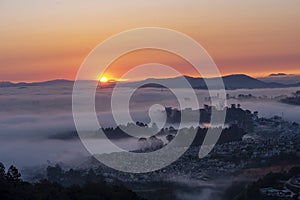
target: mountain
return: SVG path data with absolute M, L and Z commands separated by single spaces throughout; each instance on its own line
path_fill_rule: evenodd
M 207 89 L 206 84 L 204 83 L 208 82 L 212 87 L 212 88 L 217 89 L 217 85 L 215 85 L 217 78 L 208 78 L 206 79 L 187 76 L 180 76 L 180 77 L 160 79 L 153 79 L 153 78 L 135 82 L 131 82 L 120 84 L 127 87 L 135 87 L 139 86 L 146 87 L 163 87 L 158 84 L 166 85 L 171 88 L 180 88 L 184 86 L 178 84 L 184 77 L 188 81 L 193 88 L 198 89 Z M 224 84 L 225 88 L 229 90 L 236 89 L 247 89 L 268 88 L 278 88 L 295 87 L 300 86 L 300 82 L 296 84 L 285 84 L 274 82 L 267 82 L 242 74 L 236 74 L 232 75 L 224 76 L 222 77 Z
M 37 82 L 29 83 L 21 82 L 17 83 L 7 82 L 0 82 L 0 88 L 3 87 L 19 87 L 36 86 L 45 86 L 62 85 L 70 85 L 74 83 L 73 81 L 61 79 L 56 79 L 58 80 L 54 80 L 42 82 Z
M 270 75 L 266 77 L 262 77 L 258 78 L 260 80 L 266 82 L 273 82 L 285 84 L 299 84 L 300 82 L 300 75 L 294 74 L 287 74 L 285 75 Z
M 159 79 L 151 78 L 142 81 L 130 82 L 129 82 L 121 84 L 122 86 L 129 87 L 135 87 L 139 86 L 144 87 L 163 87 L 160 85 L 165 85 L 169 87 L 170 88 L 179 88 L 183 86 L 177 84 L 183 80 L 181 79 L 185 78 L 193 87 L 197 87 L 201 88 L 205 87 L 205 84 L 204 79 L 200 78 L 196 78 L 187 76 L 178 76 L 180 77 L 168 78 Z
M 271 82 L 270 83 L 264 82 L 246 75 L 240 74 L 236 74 L 238 75 L 231 75 L 223 77 L 224 84 L 226 89 L 236 89 L 245 88 L 249 89 L 260 88 L 282 88 L 287 86 L 279 83 Z
M 275 77 L 282 76 L 286 76 L 289 74 L 281 73 L 272 73 L 274 74 L 270 74 L 269 77 Z
M 10 82 L 0 82 L 0 87 L 9 87 L 14 86 L 14 84 Z
M 125 87 L 140 87 L 161 88 L 161 85 L 165 85 L 170 88 L 181 88 L 185 87 L 181 84 L 179 84 L 184 79 L 195 89 L 207 89 L 206 82 L 207 82 L 211 85 L 213 89 L 218 89 L 216 84 L 216 78 L 207 78 L 207 79 L 195 77 L 185 76 L 178 76 L 180 77 L 167 78 L 163 78 L 159 79 L 151 78 L 145 80 L 133 82 L 119 82 L 119 85 Z M 235 74 L 233 75 L 224 76 L 222 77 L 224 84 L 225 88 L 229 90 L 236 89 L 246 89 L 269 88 L 279 88 L 296 87 L 300 87 L 300 83 L 299 76 L 297 78 L 298 82 L 288 83 L 288 84 L 275 81 L 265 81 L 261 79 L 257 79 L 243 74 Z M 39 86 L 53 86 L 57 85 L 61 86 L 62 85 L 71 86 L 75 83 L 72 81 L 61 79 L 57 80 L 53 80 L 44 82 L 26 83 L 23 82 L 19 83 L 4 82 L 0 82 L 0 88 L 7 87 L 16 87 Z

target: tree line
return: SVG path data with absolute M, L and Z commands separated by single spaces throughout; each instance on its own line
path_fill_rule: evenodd
M 111 184 L 107 183 L 103 180 L 100 180 L 99 177 L 89 179 L 89 180 L 82 184 L 74 184 L 67 186 L 62 185 L 58 182 L 57 177 L 51 177 L 47 179 L 41 180 L 35 183 L 31 183 L 21 180 L 21 174 L 16 167 L 10 166 L 7 171 L 2 163 L 0 163 L 0 199 L 7 200 L 117 200 L 121 199 L 128 200 L 143 200 L 133 192 L 120 184 Z M 47 168 L 50 170 L 50 174 L 48 176 L 55 174 L 61 169 L 57 166 L 53 168 Z M 72 171 L 67 174 L 71 177 L 74 172 L 76 175 L 76 171 Z M 86 176 L 93 176 L 92 172 Z

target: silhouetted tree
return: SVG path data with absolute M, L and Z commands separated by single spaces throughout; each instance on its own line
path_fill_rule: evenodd
M 16 167 L 12 166 L 10 166 L 10 168 L 8 170 L 7 175 L 6 175 L 8 180 L 11 181 L 15 182 L 19 182 L 21 181 L 20 176 L 21 178 L 21 175 Z
M 0 180 L 4 180 L 6 178 L 5 169 L 5 165 L 4 167 L 3 163 L 0 162 Z
M 6 175 L 4 165 L 0 162 L 0 171 L 4 178 L 0 180 L 0 199 L 3 200 L 88 200 L 116 200 L 120 199 L 125 200 L 143 200 L 135 194 L 135 193 L 121 185 L 110 185 L 102 181 L 96 183 L 90 182 L 84 183 L 82 186 L 78 185 L 68 186 L 64 186 L 58 183 L 54 183 L 48 180 L 42 180 L 34 184 L 31 184 L 20 179 L 21 175 L 17 169 L 13 165 L 9 169 Z M 63 170 L 58 166 L 47 168 L 50 172 L 48 175 L 60 173 L 64 175 Z M 77 173 L 77 169 L 72 171 L 64 174 Z M 90 175 L 94 175 L 90 170 L 89 172 Z
M 170 142 L 174 139 L 175 136 L 174 136 L 170 134 L 166 136 L 167 141 Z

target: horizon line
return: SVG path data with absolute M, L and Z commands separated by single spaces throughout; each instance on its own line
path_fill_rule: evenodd
M 0 80 L 0 84 L 1 83 L 7 82 L 15 84 L 21 83 L 25 83 L 29 84 L 34 83 L 41 83 L 55 81 L 68 81 L 73 82 L 77 81 L 75 79 L 61 78 L 52 78 L 54 79 L 38 80 L 21 80 L 17 81 L 7 80 Z M 221 75 L 221 77 L 231 76 L 236 75 L 243 75 L 248 76 L 254 78 L 277 78 L 289 76 L 300 76 L 300 74 L 289 74 L 278 72 L 280 73 L 270 73 L 269 75 L 263 76 L 253 76 L 245 73 L 232 73 Z M 163 77 L 153 77 L 138 79 L 132 80 L 134 79 L 129 79 L 125 81 L 119 81 L 115 79 L 110 79 L 113 83 L 113 81 L 118 82 L 134 82 L 141 81 L 149 79 L 166 79 L 179 77 L 184 76 L 194 78 L 205 78 L 207 79 L 212 78 L 216 78 L 219 76 L 209 77 L 193 76 L 184 74 L 184 75 L 179 76 Z M 83 79 L 79 81 L 98 81 L 100 80 L 94 79 Z M 275 75 L 278 74 L 278 76 Z M 273 75 L 275 76 L 270 76 Z

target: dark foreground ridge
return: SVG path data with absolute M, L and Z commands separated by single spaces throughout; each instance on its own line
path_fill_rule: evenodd
M 51 181 L 51 179 L 56 181 L 55 177 L 60 169 L 55 170 L 55 168 L 50 170 L 53 176 L 50 180 L 45 179 L 33 184 L 26 182 L 21 179 L 21 175 L 18 170 L 18 169 L 13 166 L 10 167 L 6 173 L 5 170 L 4 164 L 0 163 L 0 199 L 5 200 L 74 200 L 97 200 L 101 199 L 110 200 L 117 200 L 121 199 L 128 200 L 142 200 L 142 198 L 138 197 L 135 193 L 120 184 L 109 184 L 104 181 L 98 180 L 96 175 L 90 170 L 86 177 L 87 182 L 80 184 L 76 184 L 69 186 L 64 186 L 56 182 Z M 78 173 L 79 172 L 73 170 L 68 172 L 69 176 L 64 177 L 69 178 L 81 180 L 83 179 L 82 174 Z

